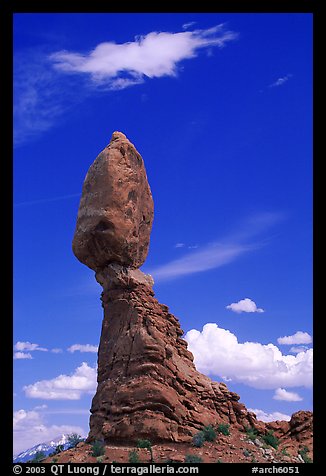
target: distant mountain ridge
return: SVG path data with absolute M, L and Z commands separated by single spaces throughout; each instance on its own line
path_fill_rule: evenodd
M 41 443 L 34 446 L 14 456 L 13 462 L 16 463 L 22 462 L 26 462 L 34 458 L 37 452 L 43 452 L 47 456 L 54 452 L 58 445 L 62 445 L 64 450 L 68 449 L 72 445 L 68 442 L 69 434 L 63 434 L 47 442 Z

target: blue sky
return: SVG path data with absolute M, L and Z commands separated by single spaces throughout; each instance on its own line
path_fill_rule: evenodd
M 116 129 L 125 133 L 143 157 L 155 204 L 155 215 L 148 258 L 141 269 L 154 276 L 156 298 L 167 305 L 180 321 L 199 369 L 217 381 L 225 380 L 230 389 L 240 394 L 242 402 L 264 420 L 289 415 L 298 410 L 312 408 L 312 14 L 288 14 L 139 14 L 16 14 L 14 18 L 14 412 L 14 452 L 66 432 L 77 431 L 87 435 L 90 403 L 96 386 L 96 347 L 99 342 L 102 317 L 100 290 L 92 271 L 75 259 L 71 248 L 82 184 L 88 168 Z

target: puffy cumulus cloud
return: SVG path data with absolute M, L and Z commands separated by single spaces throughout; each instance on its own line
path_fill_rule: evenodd
M 276 420 L 285 421 L 289 421 L 291 418 L 291 416 L 277 411 L 276 412 L 268 413 L 260 409 L 247 409 L 250 411 L 256 414 L 257 419 L 265 422 L 278 421 Z
M 96 389 L 97 381 L 97 376 L 96 367 L 90 367 L 87 363 L 83 362 L 71 375 L 60 375 L 52 379 L 39 381 L 23 387 L 26 396 L 30 398 L 39 398 L 49 400 L 79 400 L 83 394 L 94 394 Z
M 35 351 L 48 351 L 48 349 L 43 347 L 40 347 L 39 344 L 31 343 L 27 341 L 28 342 L 23 342 L 19 341 L 14 345 L 14 349 L 18 351 L 30 351 L 28 352 Z
M 76 73 L 90 75 L 92 80 L 99 85 L 104 83 L 111 89 L 121 89 L 143 82 L 145 78 L 157 78 L 165 76 L 176 76 L 178 64 L 183 60 L 196 57 L 200 49 L 211 47 L 223 47 L 228 42 L 237 38 L 237 33 L 226 30 L 224 25 L 220 24 L 211 28 L 173 33 L 169 32 L 151 32 L 146 35 L 137 37 L 132 41 L 121 44 L 117 44 L 111 41 L 98 44 L 92 51 L 82 53 L 67 51 L 59 51 L 49 55 L 55 69 L 67 73 Z
M 228 309 L 234 312 L 239 313 L 245 312 L 248 313 L 262 313 L 265 311 L 261 308 L 258 308 L 255 302 L 249 298 L 245 298 L 235 303 L 231 303 L 230 305 L 226 306 L 226 309 Z
M 13 358 L 16 360 L 23 359 L 31 359 L 33 358 L 31 354 L 30 353 L 20 352 L 14 352 Z
M 275 391 L 273 398 L 273 399 L 278 400 L 287 401 L 292 402 L 301 401 L 303 400 L 298 394 L 294 392 L 290 392 L 282 388 L 277 388 Z
M 43 416 L 35 410 L 28 411 L 21 409 L 14 412 L 13 419 L 13 444 L 14 454 L 16 455 L 25 450 L 39 443 L 46 442 L 57 437 L 61 434 L 77 433 L 84 437 L 86 433 L 84 429 L 78 426 L 64 425 L 53 425 L 47 426 Z
M 66 349 L 71 353 L 78 351 L 82 353 L 97 353 L 98 349 L 98 347 L 93 345 L 87 344 L 75 344 Z
M 308 344 L 312 342 L 312 337 L 306 332 L 300 331 L 298 331 L 294 334 L 289 336 L 279 337 L 277 340 L 278 343 L 283 345 L 304 344 Z
M 193 353 L 197 369 L 207 375 L 218 376 L 231 381 L 240 382 L 255 388 L 266 389 L 303 386 L 312 387 L 313 349 L 295 355 L 284 355 L 276 345 L 270 343 L 266 345 L 256 342 L 249 342 L 239 343 L 237 337 L 228 330 L 219 327 L 214 323 L 206 323 L 201 332 L 195 329 L 186 332 L 185 339 L 189 345 L 189 350 Z

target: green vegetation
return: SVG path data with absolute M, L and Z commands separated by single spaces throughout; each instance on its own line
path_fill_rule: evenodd
M 68 435 L 68 443 L 70 448 L 74 448 L 78 443 L 84 441 L 84 440 L 81 436 L 76 433 L 71 433 L 73 434 Z
M 137 450 L 131 450 L 130 452 L 129 450 L 128 459 L 129 463 L 138 463 L 140 462 L 139 457 Z
M 196 433 L 193 437 L 192 442 L 194 446 L 199 448 L 202 447 L 205 441 L 212 442 L 216 440 L 216 431 L 212 425 L 207 425 L 200 431 Z
M 203 428 L 202 432 L 204 436 L 205 441 L 212 442 L 214 442 L 216 439 L 216 432 L 212 425 L 208 425 Z
M 228 424 L 221 424 L 223 423 L 219 424 L 217 428 L 217 432 L 223 434 L 223 435 L 228 436 L 230 433 L 229 429 L 230 425 Z
M 203 431 L 200 431 L 193 436 L 192 441 L 192 442 L 194 446 L 199 448 L 202 447 L 205 441 L 205 435 Z
M 309 457 L 307 453 L 309 452 L 309 449 L 305 446 L 299 450 L 298 454 L 301 456 L 305 463 L 312 463 L 312 459 L 310 458 Z
M 223 461 L 219 459 L 215 462 L 218 463 L 223 463 Z
M 246 427 L 246 434 L 247 438 L 253 441 L 258 437 L 258 433 L 256 429 L 252 427 Z
M 246 458 L 247 457 L 251 456 L 251 452 L 247 449 L 245 449 L 243 450 L 243 454 Z
M 262 438 L 266 444 L 271 446 L 276 449 L 278 448 L 279 442 L 278 438 L 276 437 L 275 436 L 273 431 L 271 429 L 267 434 L 263 435 Z
M 61 453 L 64 449 L 64 445 L 60 444 L 62 445 L 57 445 L 54 452 L 55 455 Z
M 58 459 L 59 458 L 55 457 L 51 460 L 51 463 L 57 463 Z
M 137 447 L 140 448 L 144 448 L 149 450 L 151 459 L 151 462 L 154 462 L 152 447 L 152 444 L 150 440 L 144 440 L 140 439 L 138 440 L 137 441 Z
M 290 454 L 288 453 L 286 448 L 284 448 L 281 450 L 281 454 L 285 456 L 290 456 Z
M 92 444 L 92 456 L 96 457 L 104 455 L 105 451 L 105 449 L 104 442 L 100 440 L 95 440 Z
M 42 461 L 42 460 L 46 458 L 46 456 L 44 452 L 42 451 L 37 451 L 34 456 L 35 457 L 28 462 L 31 463 L 38 463 Z
M 202 463 L 202 458 L 195 455 L 193 455 L 187 454 L 185 458 L 185 463 Z
M 99 456 L 96 458 L 98 463 L 102 463 L 104 458 L 103 454 L 102 456 Z

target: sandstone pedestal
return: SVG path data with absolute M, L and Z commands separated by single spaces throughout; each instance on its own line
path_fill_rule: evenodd
M 194 433 L 205 425 L 223 423 L 230 423 L 241 428 L 257 423 L 254 415 L 249 413 L 239 401 L 239 395 L 229 392 L 225 384 L 214 382 L 197 371 L 193 362 L 193 356 L 187 349 L 187 345 L 178 321 L 169 311 L 167 306 L 159 303 L 154 296 L 151 277 L 140 272 L 117 265 L 110 265 L 95 276 L 103 287 L 102 300 L 104 315 L 98 358 L 98 388 L 92 403 L 90 425 L 90 439 L 102 438 L 108 441 L 130 441 L 140 438 L 149 438 L 152 442 L 161 441 L 173 441 L 178 442 L 189 441 Z

